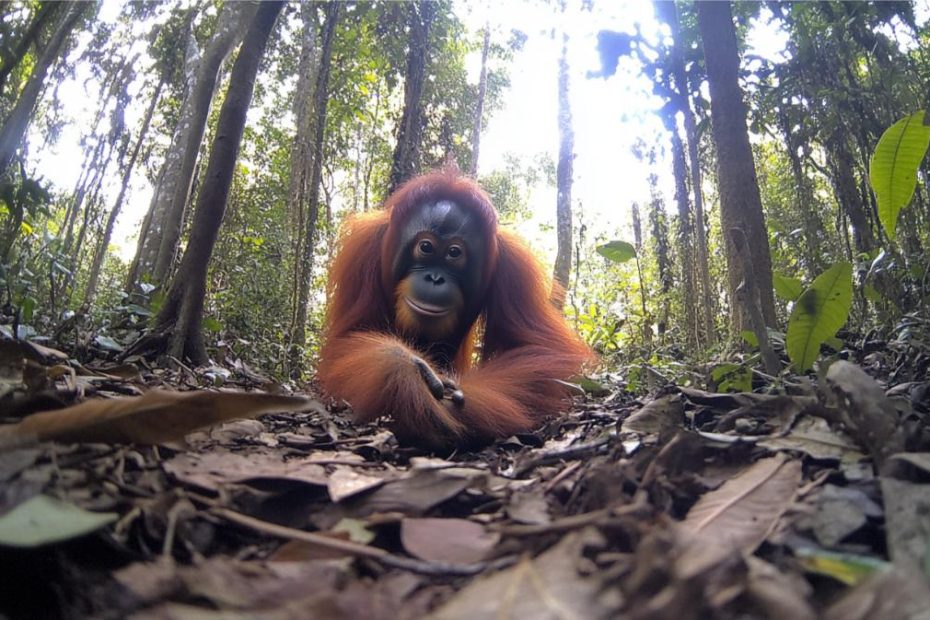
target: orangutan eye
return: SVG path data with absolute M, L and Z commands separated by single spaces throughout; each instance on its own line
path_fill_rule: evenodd
M 434 253 L 434 246 L 429 240 L 423 240 L 419 242 L 418 248 L 421 253 L 427 255 Z
M 454 259 L 459 257 L 463 254 L 462 248 L 456 245 L 453 245 L 448 248 L 447 253 L 448 257 Z

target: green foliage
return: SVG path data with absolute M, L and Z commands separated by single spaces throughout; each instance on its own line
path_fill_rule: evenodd
M 636 250 L 634 246 L 628 242 L 616 240 L 603 245 L 598 246 L 596 249 L 597 253 L 616 263 L 624 263 L 636 257 Z
M 752 390 L 752 369 L 748 365 L 727 363 L 714 366 L 711 372 L 711 377 L 719 392 L 748 392 Z
M 86 511 L 76 506 L 45 495 L 37 495 L 21 503 L 0 517 L 0 544 L 13 547 L 28 548 L 69 540 L 97 530 L 117 520 L 119 516 L 116 512 L 101 513 Z
M 917 172 L 930 144 L 930 127 L 923 123 L 925 112 L 921 110 L 900 120 L 887 129 L 881 136 L 870 163 L 869 176 L 876 198 L 879 219 L 889 238 L 895 239 L 896 227 L 899 213 L 910 201 L 913 196 L 917 182 Z
M 786 338 L 786 346 L 789 357 L 797 369 L 802 372 L 809 370 L 817 358 L 822 344 L 835 335 L 838 329 L 846 323 L 852 303 L 852 265 L 846 261 L 836 264 L 817 277 L 812 283 L 800 296 L 794 306 L 789 320 Z
M 773 284 L 776 295 L 786 302 L 796 301 L 804 290 L 803 283 L 800 279 L 791 277 L 778 273 L 773 273 Z

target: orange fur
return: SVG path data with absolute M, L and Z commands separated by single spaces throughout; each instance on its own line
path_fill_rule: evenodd
M 529 249 L 511 233 L 497 230 L 496 214 L 487 196 L 474 182 L 447 170 L 420 177 L 405 184 L 386 201 L 385 210 L 351 220 L 341 238 L 341 245 L 331 268 L 325 338 L 317 373 L 326 394 L 349 401 L 361 422 L 387 415 L 398 438 L 433 448 L 491 439 L 534 428 L 541 420 L 564 409 L 568 401 L 566 387 L 561 382 L 579 373 L 583 364 L 593 359 L 593 353 L 569 328 L 559 310 L 550 302 L 551 279 Z M 440 198 L 454 200 L 479 214 L 490 239 L 478 320 L 460 327 L 454 359 L 441 363 L 431 356 L 432 350 L 415 350 L 405 336 L 417 318 L 399 315 L 396 303 L 397 287 L 388 266 L 399 242 L 399 227 L 422 202 Z M 458 382 L 465 396 L 464 407 L 433 397 L 411 358 L 416 355 L 432 363 L 435 371 Z M 481 361 L 475 366 L 473 356 L 479 320 L 483 325 Z

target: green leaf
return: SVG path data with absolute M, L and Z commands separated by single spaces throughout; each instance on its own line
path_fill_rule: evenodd
M 759 344 L 755 333 L 749 330 L 744 330 L 740 332 L 740 335 L 745 342 L 754 348 L 758 348 Z
M 849 586 L 853 586 L 859 583 L 873 573 L 891 570 L 892 564 L 867 556 L 859 556 L 851 554 L 831 552 L 825 550 L 804 548 L 795 551 L 804 570 L 829 576 Z
M 722 393 L 731 392 L 748 392 L 752 390 L 752 373 L 751 368 L 738 364 L 727 363 L 718 365 L 713 368 L 711 372 L 712 379 L 717 385 L 717 391 Z
M 821 344 L 833 336 L 847 322 L 852 300 L 852 264 L 847 262 L 840 262 L 821 273 L 800 296 L 794 306 L 789 320 L 786 338 L 786 348 L 789 357 L 799 371 L 803 372 L 811 368 L 819 353 Z
M 21 320 L 28 323 L 31 322 L 34 316 L 34 311 L 37 304 L 37 300 L 30 296 L 28 296 L 23 299 L 21 306 Z
M 86 511 L 78 507 L 44 495 L 38 495 L 15 507 L 0 518 L 0 545 L 24 548 L 72 539 L 97 530 L 117 520 L 118 513 L 97 513 Z
M 881 137 L 871 159 L 869 173 L 872 186 L 876 196 L 879 218 L 889 238 L 894 239 L 897 219 L 900 211 L 910 202 L 916 187 L 918 169 L 930 144 L 930 127 L 923 125 L 924 111 L 919 111 L 900 120 L 886 130 Z
M 597 253 L 614 262 L 619 263 L 624 263 L 636 257 L 636 250 L 633 245 L 625 241 L 615 240 L 596 248 Z
M 223 330 L 223 326 L 221 322 L 216 319 L 212 317 L 205 317 L 203 320 L 203 327 L 210 332 L 215 334 L 220 332 Z
M 836 336 L 826 339 L 824 344 L 832 349 L 837 352 L 841 351 L 844 348 L 845 344 L 842 339 L 838 338 Z
M 803 284 L 800 279 L 791 277 L 776 273 L 773 273 L 773 279 L 774 291 L 778 297 L 785 301 L 796 301 L 803 291 Z

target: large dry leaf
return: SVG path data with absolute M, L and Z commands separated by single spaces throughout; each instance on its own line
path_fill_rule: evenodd
M 897 568 L 890 571 L 877 573 L 855 588 L 848 590 L 845 595 L 828 608 L 822 617 L 828 620 L 928 620 L 930 616 L 930 590 L 919 571 Z
M 786 435 L 768 437 L 759 439 L 757 445 L 767 448 L 773 451 L 800 451 L 820 460 L 837 460 L 845 464 L 857 463 L 867 457 L 846 434 L 832 429 L 825 419 L 813 417 L 806 417 L 799 421 L 795 427 Z
M 300 409 L 306 407 L 310 400 L 305 398 L 257 393 L 238 393 L 197 391 L 185 392 L 151 391 L 140 397 L 105 400 L 89 400 L 81 404 L 63 409 L 35 414 L 14 425 L 0 428 L 0 447 L 11 447 L 42 441 L 155 444 L 179 439 L 193 430 L 230 419 L 254 417 L 268 412 Z
M 577 568 L 583 561 L 582 554 L 587 546 L 603 545 L 603 538 L 596 530 L 588 529 L 565 535 L 559 543 L 535 559 L 526 557 L 517 565 L 502 571 L 479 576 L 428 617 L 434 620 L 447 620 L 484 618 L 509 619 L 559 620 L 569 618 L 589 619 L 614 618 L 621 603 L 618 589 L 605 587 L 597 575 L 583 575 Z
M 681 525 L 685 533 L 723 547 L 734 547 L 751 554 L 764 539 L 791 502 L 801 480 L 801 462 L 796 460 L 788 460 L 781 455 L 757 461 L 743 473 L 728 481 L 719 488 L 703 495 L 688 513 Z
M 410 554 L 423 560 L 467 564 L 483 560 L 500 540 L 500 533 L 488 532 L 483 525 L 465 519 L 421 518 L 407 518 L 401 522 L 401 540 L 404 547 Z
M 385 477 L 366 474 L 349 467 L 337 467 L 328 477 L 327 486 L 330 497 L 334 502 L 339 502 L 347 498 L 375 488 L 381 486 L 386 481 Z
M 317 486 L 325 486 L 328 482 L 328 475 L 324 467 L 308 457 L 285 460 L 281 453 L 273 451 L 254 453 L 246 455 L 219 450 L 199 454 L 191 453 L 182 453 L 164 464 L 165 470 L 184 483 L 191 484 L 212 490 L 218 490 L 225 484 L 256 480 L 289 480 Z
M 684 410 L 680 394 L 673 394 L 664 396 L 652 401 L 633 414 L 622 423 L 622 431 L 634 431 L 644 433 L 658 433 L 670 428 L 676 428 L 681 426 L 684 420 Z

